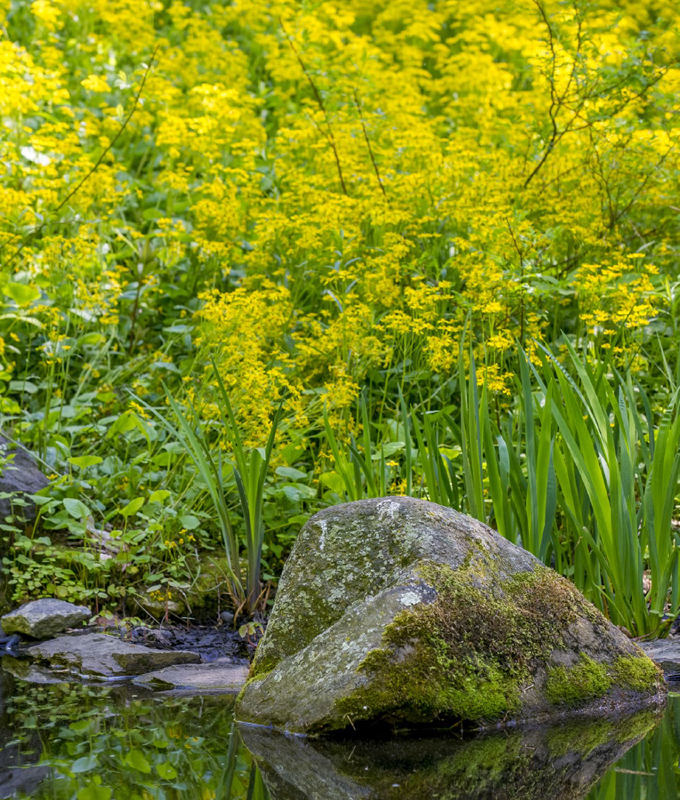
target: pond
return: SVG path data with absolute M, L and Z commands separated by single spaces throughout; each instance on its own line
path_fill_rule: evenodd
M 453 800 L 512 799 L 669 800 L 680 795 L 680 695 L 671 693 L 665 712 L 643 711 L 624 719 L 573 723 L 462 738 L 449 730 L 434 737 L 399 736 L 388 740 L 349 739 L 309 743 L 301 739 L 233 724 L 231 696 L 187 697 L 146 693 L 131 685 L 29 684 L 0 672 L 2 695 L 0 727 L 0 798 L 25 797 L 55 800 L 210 800 L 270 800 L 364 798 L 449 798 Z

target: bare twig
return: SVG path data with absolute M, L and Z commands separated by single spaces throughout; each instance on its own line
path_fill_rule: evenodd
M 342 169 L 333 131 L 323 99 L 303 61 L 296 47 L 292 38 L 288 33 L 281 17 L 279 17 L 279 23 L 294 54 L 311 88 L 317 103 L 323 114 L 328 131 L 323 133 L 326 139 L 333 152 L 334 157 L 342 190 L 345 195 L 349 196 L 342 171 Z
M 576 78 L 576 73 L 583 46 L 584 38 L 581 17 L 577 14 L 576 50 L 572 57 L 572 68 L 564 90 L 559 94 L 556 87 L 557 63 L 556 36 L 552 25 L 544 7 L 540 0 L 533 0 L 547 32 L 548 45 L 550 52 L 550 68 L 548 78 L 550 90 L 550 105 L 548 111 L 551 129 L 551 133 L 539 160 L 524 182 L 523 186 L 525 190 L 543 167 L 559 143 L 565 135 L 593 128 L 593 121 L 583 118 L 582 114 L 587 102 L 597 98 L 603 98 L 622 88 L 634 73 L 629 71 L 615 81 L 603 85 L 596 80 L 585 86 L 573 101 L 569 102 L 568 95 Z M 614 118 L 632 103 L 643 98 L 647 92 L 663 78 L 673 64 L 660 69 L 647 80 L 640 90 L 625 97 L 606 115 L 608 119 Z M 563 110 L 570 116 L 560 127 L 558 117 Z
M 363 133 L 370 156 L 373 167 L 375 173 L 381 190 L 388 203 L 389 201 L 379 170 L 370 141 L 364 120 L 360 104 L 356 90 L 353 93 L 355 103 L 361 123 Z
M 128 125 L 139 104 L 140 98 L 160 45 L 158 45 L 154 50 L 144 72 L 140 86 L 135 96 L 131 109 L 116 134 L 91 168 L 76 186 L 69 192 L 52 213 L 57 214 L 75 195 L 96 171 L 102 163 Z M 29 235 L 25 237 L 17 248 L 0 266 L 0 271 L 10 264 L 23 250 L 47 225 L 52 224 L 49 220 L 45 220 L 42 224 L 35 228 Z

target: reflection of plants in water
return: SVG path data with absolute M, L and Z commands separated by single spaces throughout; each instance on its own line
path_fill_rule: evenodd
M 676 800 L 680 795 L 680 771 L 678 765 L 680 753 L 680 695 L 670 695 L 668 707 L 663 719 L 654 731 L 630 750 L 625 755 L 588 796 L 586 800 Z
M 52 768 L 52 779 L 44 782 L 33 796 L 38 798 L 90 800 L 142 800 L 146 798 L 220 798 L 266 800 L 266 790 L 249 754 L 242 745 L 232 722 L 231 704 L 226 697 L 195 699 L 164 697 L 162 701 L 128 694 L 116 697 L 115 691 L 79 686 L 32 686 L 23 684 L 20 695 L 12 699 L 6 710 L 15 739 L 34 746 L 38 736 L 44 748 L 39 762 Z

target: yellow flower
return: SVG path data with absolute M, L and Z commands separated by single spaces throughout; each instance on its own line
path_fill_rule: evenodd
M 105 78 L 100 75 L 92 74 L 80 82 L 82 86 L 89 91 L 102 93 L 110 91 L 110 87 Z

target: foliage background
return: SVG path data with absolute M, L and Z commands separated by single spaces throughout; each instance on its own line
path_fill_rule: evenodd
M 377 471 L 376 489 L 435 497 L 437 476 L 428 479 L 425 451 L 442 452 L 458 490 L 448 502 L 497 526 L 500 504 L 487 469 L 503 429 L 518 458 L 503 495 L 530 495 L 532 467 L 522 421 L 534 416 L 550 447 L 572 456 L 553 417 L 540 418 L 548 384 L 519 385 L 521 347 L 535 367 L 547 354 L 583 389 L 583 378 L 567 347 L 591 370 L 596 393 L 615 434 L 610 457 L 625 440 L 634 475 L 627 490 L 634 562 L 620 565 L 631 585 L 619 586 L 618 597 L 639 594 L 637 611 L 613 617 L 640 632 L 659 626 L 645 621 L 654 556 L 641 510 L 653 456 L 643 457 L 665 415 L 676 419 L 678 276 L 678 12 L 671 0 L 636 2 L 352 0 L 295 3 L 255 0 L 227 3 L 130 0 L 3 2 L 0 17 L 1 398 L 2 428 L 36 450 L 53 477 L 37 527 L 6 532 L 14 545 L 6 559 L 14 600 L 50 592 L 137 614 L 128 598 L 152 595 L 165 606 L 189 592 L 208 571 L 202 557 L 221 548 L 209 495 L 186 453 L 143 404 L 169 412 L 163 381 L 185 407 L 190 401 L 212 448 L 231 458 L 231 441 L 220 421 L 211 357 L 217 362 L 247 445 L 263 448 L 277 403 L 286 400 L 265 495 L 264 578 L 276 575 L 300 525 L 318 506 L 372 492 L 355 452 Z M 621 548 L 616 515 L 610 518 L 610 553 L 597 551 L 605 527 L 577 466 L 571 507 L 563 481 L 555 480 L 556 517 L 549 519 L 549 550 L 540 555 L 570 575 L 608 614 L 617 594 L 604 568 Z M 672 458 L 665 468 L 664 522 L 654 535 L 666 550 L 655 580 L 657 616 L 675 612 L 676 539 L 671 519 L 677 478 Z M 459 419 L 465 395 L 489 414 L 489 440 L 483 444 L 484 420 Z M 604 494 L 614 498 L 605 441 L 586 470 L 603 470 Z M 616 413 L 621 385 L 629 388 L 633 442 Z M 420 447 L 408 416 L 432 418 L 432 435 Z M 474 478 L 465 439 L 478 435 L 479 475 Z M 238 533 L 242 529 L 233 477 L 225 473 Z M 98 532 L 108 528 L 119 547 L 105 555 Z M 352 491 L 343 476 L 342 457 L 358 483 Z M 578 560 L 584 526 L 595 537 Z

